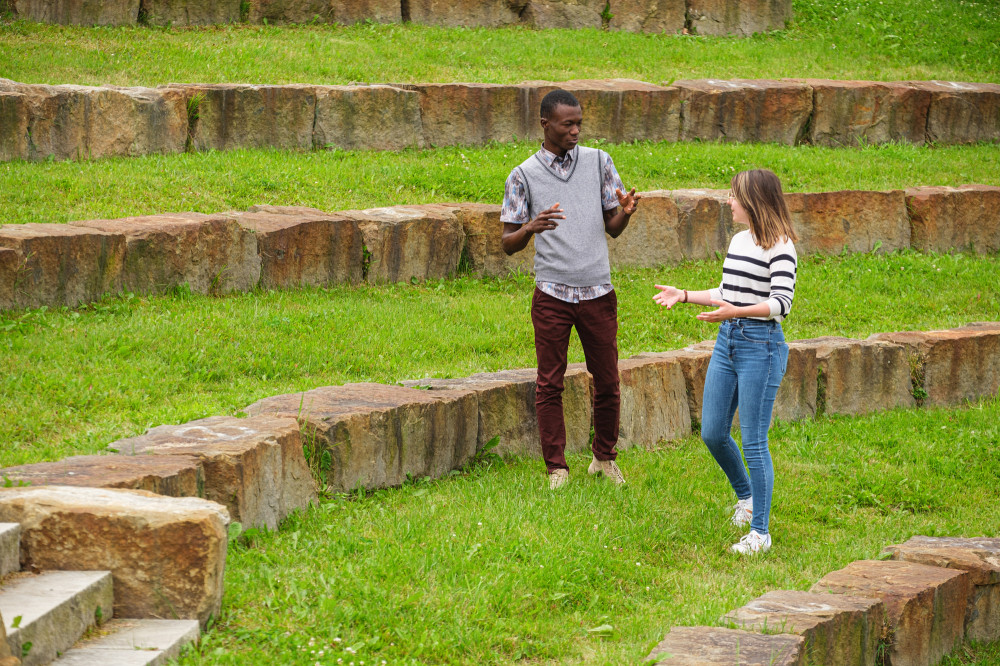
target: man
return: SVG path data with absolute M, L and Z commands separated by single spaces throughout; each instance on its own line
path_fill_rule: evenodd
M 641 196 L 625 190 L 610 157 L 602 151 L 578 146 L 583 110 L 575 97 L 565 90 L 554 90 L 541 101 L 541 124 L 545 138 L 539 151 L 512 171 L 506 182 L 501 218 L 503 223 L 502 246 L 508 256 L 524 249 L 531 237 L 535 236 L 535 287 L 531 311 L 538 369 L 536 395 L 536 407 L 541 444 L 551 489 L 557 489 L 570 479 L 564 452 L 566 441 L 562 396 L 571 327 L 576 327 L 595 387 L 593 459 L 587 472 L 600 473 L 618 485 L 625 481 L 616 463 L 620 404 L 617 341 L 617 298 L 611 283 L 606 234 L 616 239 L 624 230 Z

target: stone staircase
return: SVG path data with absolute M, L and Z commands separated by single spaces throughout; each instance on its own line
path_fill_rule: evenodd
M 0 632 L 0 666 L 16 665 L 20 657 L 22 666 L 50 664 L 57 666 L 144 666 L 164 664 L 178 655 L 182 646 L 199 638 L 198 620 L 112 619 L 114 599 L 112 574 L 107 571 L 19 571 L 20 527 L 17 523 L 0 523 L 0 626 L 6 634 Z

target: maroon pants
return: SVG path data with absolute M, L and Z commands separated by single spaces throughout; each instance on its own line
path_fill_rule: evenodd
M 600 460 L 615 460 L 615 447 L 618 439 L 620 404 L 617 339 L 617 297 L 614 291 L 602 297 L 574 304 L 558 300 L 535 288 L 532 302 L 532 315 L 538 371 L 536 393 L 536 409 L 543 457 L 548 471 L 568 468 L 565 457 L 566 435 L 562 396 L 571 328 L 575 326 L 582 344 L 587 368 L 594 380 L 594 428 L 593 455 Z

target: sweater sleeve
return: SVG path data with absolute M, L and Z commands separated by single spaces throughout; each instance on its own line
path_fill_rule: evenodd
M 769 306 L 771 319 L 780 315 L 784 319 L 789 313 L 793 302 L 797 272 L 797 256 L 794 246 L 789 240 L 777 245 L 769 261 L 770 279 L 770 292 L 767 302 Z

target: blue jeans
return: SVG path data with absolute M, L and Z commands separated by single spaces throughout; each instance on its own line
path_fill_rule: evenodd
M 780 322 L 738 318 L 725 321 L 720 326 L 704 385 L 701 435 L 711 453 L 724 472 L 739 499 L 753 498 L 753 513 L 751 528 L 761 534 L 767 534 L 774 478 L 772 462 L 768 447 L 768 433 L 775 397 L 787 367 L 788 352 Z M 740 450 L 731 434 L 732 421 L 738 406 L 743 449 L 749 471 L 748 476 Z

